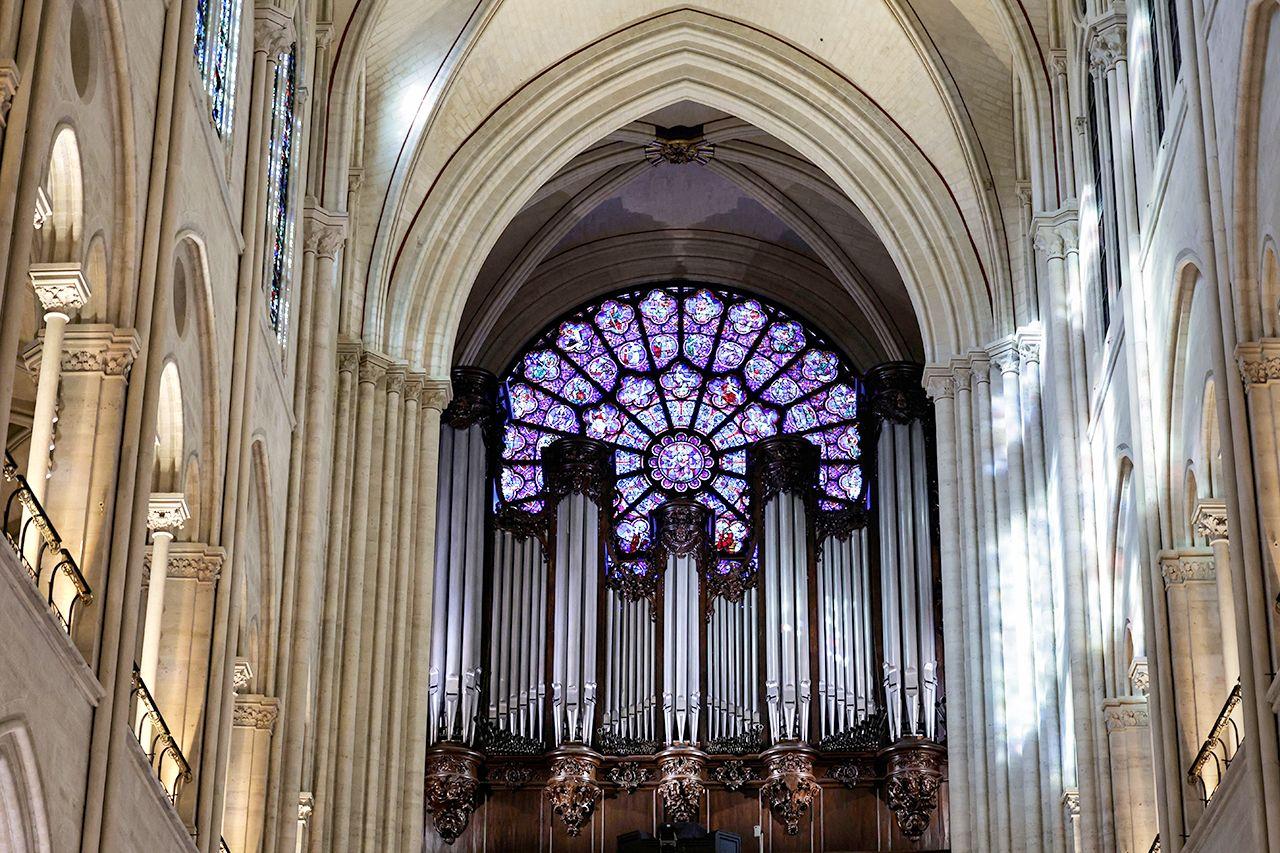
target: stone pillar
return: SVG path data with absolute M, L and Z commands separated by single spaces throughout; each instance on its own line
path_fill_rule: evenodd
M 89 289 L 79 263 L 65 264 L 33 264 L 29 273 L 32 286 L 43 309 L 45 326 L 37 386 L 27 472 L 28 485 L 38 502 L 44 502 L 50 465 L 61 371 L 64 331 L 71 317 L 89 300 Z M 27 559 L 34 561 L 34 551 Z
M 424 834 L 424 793 L 422 783 L 422 770 L 426 765 L 428 738 L 428 670 L 425 655 L 416 652 L 409 662 L 407 723 L 403 747 L 406 755 L 403 784 L 403 799 L 400 849 L 415 850 Z M 419 564 L 428 555 L 434 555 L 441 416 L 451 397 L 451 385 L 448 379 L 427 379 L 424 384 L 420 407 L 420 439 L 418 447 L 418 497 L 415 526 L 415 547 Z M 429 648 L 433 592 L 430 574 L 419 571 L 416 575 L 411 605 L 410 648 L 421 651 Z
M 1184 549 L 1176 552 L 1165 552 L 1160 555 L 1160 573 L 1163 580 L 1170 661 L 1179 743 L 1178 754 L 1188 758 L 1195 756 L 1213 724 L 1230 688 L 1224 681 L 1224 657 L 1218 613 L 1214 558 L 1203 549 Z M 1189 825 L 1193 825 L 1203 807 L 1198 787 L 1187 783 L 1182 772 L 1179 786 Z
M 138 337 L 134 331 L 103 324 L 68 324 L 62 345 L 59 424 L 57 432 L 58 464 L 50 474 L 49 485 L 43 504 L 66 547 L 71 551 L 92 589 L 106 590 L 106 562 L 110 549 L 109 533 L 115 508 L 116 486 L 119 475 L 119 453 L 127 379 L 138 351 Z M 89 608 L 73 626 L 73 638 L 91 665 L 95 666 L 102 614 L 100 608 Z M 38 339 L 22 354 L 28 371 L 38 377 L 45 348 L 44 341 Z
M 1202 500 L 1197 503 L 1193 523 L 1197 534 L 1206 537 L 1212 550 L 1222 648 L 1223 675 L 1228 690 L 1240 678 L 1240 659 L 1239 655 L 1229 549 L 1227 508 L 1225 502 L 1217 500 Z
M 283 739 L 278 787 L 277 849 L 294 850 L 297 825 L 295 804 L 302 787 L 302 756 L 308 722 L 314 723 L 312 692 L 316 679 L 315 656 L 320 648 L 318 630 L 321 617 L 332 469 L 337 351 L 338 254 L 345 241 L 347 216 L 312 207 L 308 209 L 304 239 L 307 252 L 315 256 L 312 287 L 311 354 L 308 361 L 301 498 L 295 602 L 288 654 L 290 662 L 285 693 Z
M 151 690 L 156 683 L 165 593 L 169 564 L 169 551 L 175 532 L 184 526 L 190 516 L 184 496 L 180 493 L 154 493 L 150 499 L 147 522 L 153 541 L 145 616 L 140 670 L 143 681 Z
M 1116 850 L 1139 851 L 1147 850 L 1157 832 L 1154 778 L 1154 770 L 1152 764 L 1149 715 L 1146 699 L 1141 697 L 1121 697 L 1103 700 L 1102 711 L 1108 736 L 1109 758 L 1111 769 Z
M 258 851 L 263 837 L 271 737 L 275 727 L 278 710 L 278 699 L 257 694 L 236 694 L 232 722 L 230 760 L 227 774 L 222 836 L 232 851 Z

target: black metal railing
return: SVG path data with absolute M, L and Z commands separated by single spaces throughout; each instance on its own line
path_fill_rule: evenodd
M 137 711 L 134 733 L 147 756 L 153 771 L 168 794 L 171 802 L 176 802 L 183 785 L 191 781 L 192 773 L 189 763 L 172 734 L 138 668 L 135 663 L 132 675 L 132 695 L 136 702 Z
M 55 527 L 36 497 L 25 477 L 20 474 L 14 458 L 6 451 L 3 458 L 2 475 L 3 488 L 9 493 L 4 497 L 3 530 L 6 539 L 37 588 L 46 599 L 49 611 L 69 634 L 79 611 L 93 602 L 92 591 L 71 553 L 64 547 Z
M 232 853 L 225 839 L 220 837 L 219 846 L 219 853 Z
M 1187 783 L 1200 786 L 1202 801 L 1206 806 L 1222 780 L 1237 752 L 1241 741 L 1238 723 L 1234 717 L 1241 700 L 1241 688 L 1238 682 L 1233 688 L 1189 769 L 1187 775 Z
M 1162 848 L 1160 836 L 1158 833 L 1153 840 L 1149 848 L 1148 853 L 1161 853 Z

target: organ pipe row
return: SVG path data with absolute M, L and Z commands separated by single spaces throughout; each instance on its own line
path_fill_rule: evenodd
M 735 589 L 719 574 L 708 512 L 694 500 L 672 498 L 655 511 L 647 586 L 617 582 L 621 568 L 608 543 L 613 481 L 611 447 L 586 438 L 562 438 L 543 450 L 547 512 L 512 523 L 492 511 L 493 486 L 484 442 L 496 433 L 480 418 L 442 429 L 430 680 L 431 738 L 511 752 L 537 752 L 567 745 L 593 746 L 620 754 L 699 745 L 711 750 L 758 752 L 771 743 L 808 741 L 834 749 L 859 749 L 912 737 L 939 738 L 940 647 L 936 637 L 933 519 L 927 408 L 919 404 L 919 368 L 892 365 L 869 378 L 864 431 L 872 508 L 835 521 L 819 507 L 817 449 L 803 438 L 784 436 L 760 441 L 748 448 L 753 565 Z M 476 730 L 483 699 L 484 733 Z

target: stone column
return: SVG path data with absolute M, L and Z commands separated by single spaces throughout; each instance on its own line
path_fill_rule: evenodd
M 153 544 L 146 606 L 140 669 L 143 682 L 151 691 L 156 683 L 166 582 L 168 574 L 169 551 L 175 532 L 184 526 L 189 517 L 185 496 L 180 493 L 154 493 L 150 499 L 147 520 Z
M 1207 539 L 1212 550 L 1221 636 L 1223 675 L 1227 690 L 1240 678 L 1240 659 L 1239 655 L 1229 549 L 1227 506 L 1225 502 L 1217 500 L 1201 500 L 1197 504 L 1193 521 L 1196 533 Z
M 424 831 L 424 795 L 422 776 L 426 763 L 428 739 L 428 671 L 425 655 L 417 653 L 409 661 L 407 726 L 403 746 L 406 756 L 400 849 L 413 851 L 421 842 Z M 419 564 L 435 553 L 435 531 L 441 416 L 452 394 L 449 379 L 427 379 L 424 384 L 420 407 L 421 428 L 418 455 L 418 495 L 415 548 Z M 414 585 L 410 627 L 410 648 L 421 651 L 429 648 L 433 594 L 430 572 L 419 572 Z
M 222 836 L 232 851 L 258 851 L 263 838 L 270 749 L 270 745 L 278 713 L 278 699 L 257 694 L 236 694 L 234 701 L 232 723 L 230 760 L 227 774 Z
M 1141 697 L 1121 697 L 1103 700 L 1102 711 L 1107 731 L 1112 782 L 1116 850 L 1143 851 L 1148 849 L 1157 832 L 1157 825 L 1148 709 L 1146 699 Z
M 79 263 L 66 264 L 34 264 L 29 273 L 32 286 L 43 309 L 45 325 L 34 412 L 27 472 L 29 486 L 37 501 L 44 502 L 51 455 L 61 369 L 64 330 L 71 317 L 89 300 L 89 289 Z M 34 551 L 27 559 L 34 560 Z
M 316 678 L 314 658 L 319 648 L 318 636 L 323 592 L 334 434 L 334 409 L 337 357 L 337 316 L 338 254 L 345 241 L 347 217 L 312 207 L 307 212 L 305 240 L 307 251 L 315 254 L 311 337 L 312 351 L 308 364 L 301 499 L 299 526 L 296 595 L 289 649 L 290 663 L 284 697 L 284 725 L 276 825 L 277 849 L 294 850 L 297 825 L 296 804 L 302 785 L 302 755 L 312 704 L 311 692 Z
M 1195 756 L 1213 724 L 1230 689 L 1223 679 L 1224 669 L 1213 556 L 1204 549 L 1184 549 L 1179 551 L 1163 552 L 1160 556 L 1160 572 L 1164 587 L 1165 611 L 1168 615 L 1168 643 L 1176 719 L 1178 724 L 1178 753 L 1187 761 Z M 1198 787 L 1187 784 L 1183 766 L 1179 786 L 1189 826 L 1193 825 L 1203 807 Z

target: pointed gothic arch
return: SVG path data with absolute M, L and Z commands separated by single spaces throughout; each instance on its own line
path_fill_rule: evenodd
M 27 724 L 19 719 L 11 718 L 0 722 L 0 850 L 16 853 L 53 853 L 34 743 Z

